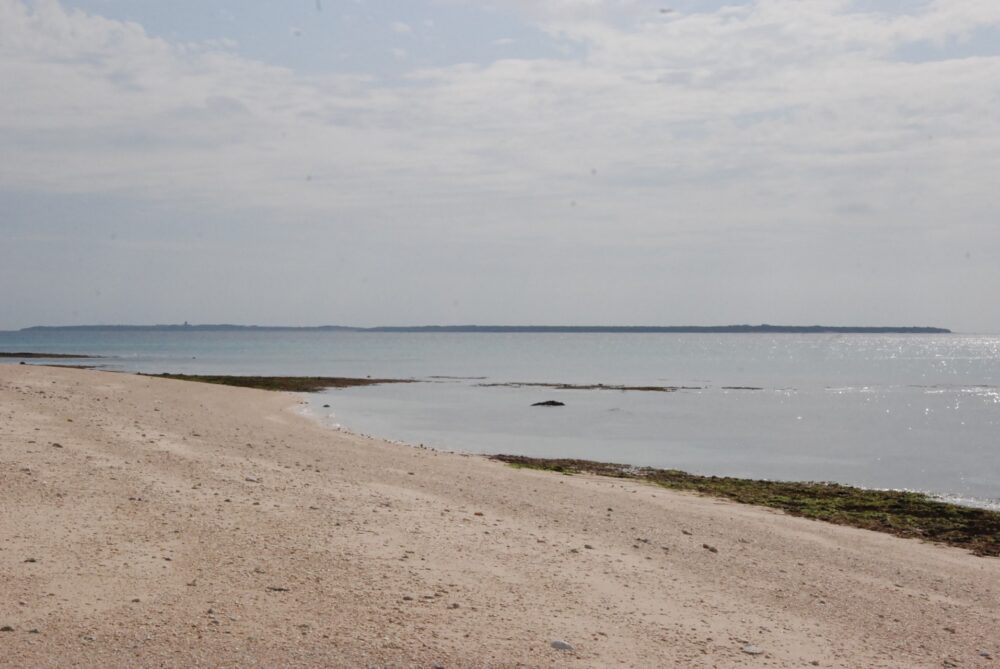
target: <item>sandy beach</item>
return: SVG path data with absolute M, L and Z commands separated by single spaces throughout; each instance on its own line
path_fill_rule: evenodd
M 844 667 L 1000 667 L 1000 559 L 976 557 L 963 550 L 787 516 L 773 511 L 668 491 L 637 482 L 516 469 L 481 457 L 436 452 L 330 430 L 301 415 L 298 395 L 93 371 L 22 365 L 0 367 L 0 667 Z

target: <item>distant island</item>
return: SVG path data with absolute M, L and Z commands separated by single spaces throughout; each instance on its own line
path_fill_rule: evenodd
M 891 326 L 879 327 L 859 326 L 791 325 L 749 324 L 709 326 L 576 326 L 486 325 L 444 325 L 359 327 L 331 325 L 319 326 L 270 326 L 219 324 L 179 324 L 147 325 L 88 325 L 66 326 L 35 326 L 24 328 L 20 332 L 64 330 L 77 331 L 189 331 L 193 332 L 268 331 L 329 331 L 407 333 L 759 333 L 782 333 L 805 334 L 821 333 L 842 334 L 950 334 L 951 330 L 944 328 L 921 326 Z

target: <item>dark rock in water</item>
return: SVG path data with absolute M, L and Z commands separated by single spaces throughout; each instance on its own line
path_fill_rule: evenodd
M 534 403 L 530 406 L 566 406 L 563 402 L 552 400 L 548 400 L 550 401 L 546 401 Z

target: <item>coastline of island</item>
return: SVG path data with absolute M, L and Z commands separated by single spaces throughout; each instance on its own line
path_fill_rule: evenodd
M 163 332 L 270 332 L 274 331 L 404 333 L 543 333 L 566 334 L 800 334 L 952 334 L 951 329 L 929 326 L 855 326 L 743 324 L 702 326 L 698 325 L 663 326 L 637 325 L 625 326 L 577 325 L 438 325 L 361 327 L 337 325 L 303 326 L 282 326 L 219 324 L 185 324 L 134 325 L 90 325 L 34 326 L 23 328 L 17 332 L 76 331 L 140 331 Z

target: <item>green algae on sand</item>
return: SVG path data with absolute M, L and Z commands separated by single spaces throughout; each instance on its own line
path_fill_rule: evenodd
M 585 473 L 643 481 L 669 489 L 694 492 L 744 503 L 779 509 L 793 515 L 964 548 L 978 555 L 1000 557 L 1000 512 L 946 503 L 921 493 L 889 490 L 872 490 L 826 482 L 790 482 L 693 475 L 682 471 L 571 459 L 548 459 L 509 455 L 494 455 L 493 459 L 518 467 L 552 471 L 568 474 Z
M 141 374 L 139 375 L 178 380 L 278 391 L 307 392 L 316 392 L 331 388 L 340 388 L 395 383 L 409 383 L 414 381 L 406 379 L 392 379 L 333 377 L 266 376 L 238 376 L 173 374 L 164 373 L 160 374 Z
M 99 356 L 77 354 L 34 352 L 4 352 L 0 351 L 0 358 L 13 358 L 36 359 L 89 359 L 103 357 Z

